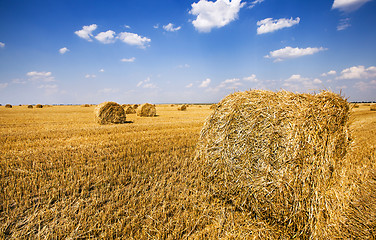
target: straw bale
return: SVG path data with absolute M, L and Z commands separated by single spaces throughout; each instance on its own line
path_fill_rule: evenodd
M 376 111 L 376 104 L 370 104 L 370 111 Z
M 146 117 L 152 117 L 156 115 L 156 109 L 155 105 L 147 103 L 145 103 L 138 107 L 137 112 L 137 116 Z
M 43 105 L 39 104 L 38 104 L 34 107 L 37 108 L 43 108 Z
M 133 109 L 137 110 L 136 109 L 140 106 L 138 104 L 134 104 L 132 105 Z
M 126 121 L 126 115 L 124 110 L 122 106 L 121 107 L 118 103 L 112 102 L 105 102 L 100 104 L 96 107 L 94 111 L 95 115 L 95 120 L 100 124 L 112 124 L 110 123 L 118 124 L 125 123 Z
M 221 199 L 234 205 L 239 209 L 249 212 L 250 216 L 265 221 L 269 224 L 276 225 L 293 233 L 291 237 L 316 238 L 323 235 L 328 217 L 328 209 L 330 196 L 327 195 L 338 171 L 337 165 L 346 154 L 349 143 L 348 119 L 350 110 L 349 103 L 339 95 L 326 91 L 316 94 L 298 94 L 285 91 L 276 92 L 256 90 L 237 92 L 229 95 L 222 100 L 204 124 L 196 150 L 196 160 L 203 166 L 206 186 L 213 197 Z
M 90 104 L 84 104 L 82 105 L 80 106 L 82 107 L 90 107 Z
M 180 111 L 186 111 L 187 110 L 187 106 L 188 105 L 184 104 L 178 107 L 179 112 Z
M 28 105 L 28 108 L 33 108 L 33 105 Z
M 136 110 L 132 107 L 134 106 L 128 106 L 124 108 L 125 113 L 128 114 L 136 114 Z
M 7 104 L 6 103 L 5 108 L 12 108 L 12 105 L 11 104 Z

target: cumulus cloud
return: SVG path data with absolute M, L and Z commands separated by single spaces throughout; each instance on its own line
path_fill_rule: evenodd
M 75 34 L 79 36 L 79 37 L 91 42 L 92 41 L 91 37 L 93 37 L 92 31 L 96 30 L 97 26 L 96 24 L 92 24 L 88 26 L 83 26 L 83 28 L 81 30 L 75 31 Z
M 208 78 L 202 82 L 199 86 L 200 88 L 204 88 L 208 87 L 211 81 L 212 80 Z
M 123 62 L 134 62 L 136 58 L 134 57 L 130 58 L 124 58 L 120 60 Z
M 288 59 L 296 58 L 308 55 L 312 55 L 318 52 L 323 51 L 328 49 L 322 47 L 316 48 L 310 48 L 312 47 L 304 48 L 293 48 L 288 46 L 288 47 L 270 52 L 269 55 L 266 55 L 265 58 L 275 58 L 274 62 L 277 62 L 282 61 Z
M 0 83 L 0 89 L 3 89 L 7 87 L 8 85 L 8 83 Z
M 331 75 L 335 75 L 338 73 L 334 70 L 330 70 L 329 72 L 321 74 L 322 77 L 325 77 Z
M 60 54 L 64 54 L 69 51 L 70 51 L 68 48 L 64 47 L 62 48 L 60 48 L 59 51 Z
M 295 91 L 299 91 L 299 90 L 303 91 L 317 89 L 322 82 L 320 79 L 316 78 L 314 79 L 302 77 L 302 76 L 298 74 L 294 74 L 284 81 L 284 82 L 283 86 L 286 87 L 291 90 Z
M 0 48 L 4 48 L 5 47 L 5 43 L 1 42 L 0 43 Z
M 189 13 L 198 17 L 192 21 L 193 26 L 200 32 L 210 32 L 214 28 L 220 28 L 239 18 L 238 17 L 239 10 L 246 4 L 241 2 L 241 0 L 218 0 L 214 2 L 209 1 L 205 0 L 200 0 L 200 1 L 191 5 L 192 8 Z
M 115 31 L 109 30 L 105 32 L 100 32 L 99 34 L 95 36 L 95 40 L 96 39 L 100 42 L 105 44 L 114 43 L 116 41 L 115 34 L 117 33 L 113 32 Z
M 344 69 L 341 73 L 341 75 L 336 79 L 364 79 L 375 78 L 376 76 L 376 67 L 374 66 L 368 67 L 370 68 L 365 68 L 364 66 L 360 65 L 359 66 L 355 66 L 348 68 Z
M 338 9 L 341 11 L 346 12 L 350 12 L 354 11 L 358 9 L 363 5 L 372 0 L 334 0 L 332 7 L 332 9 Z
M 30 81 L 39 82 L 37 81 L 44 82 L 53 82 L 55 81 L 54 77 L 53 77 L 51 72 L 43 72 L 31 71 L 33 72 L 28 72 L 26 75 L 28 76 Z
M 119 33 L 118 38 L 125 43 L 131 45 L 137 46 L 140 48 L 145 48 L 150 45 L 151 39 L 148 39 L 150 38 L 139 36 L 138 34 L 127 32 L 121 32 L 123 33 Z
M 193 83 L 191 83 L 185 86 L 187 88 L 191 88 L 193 85 Z
M 168 24 L 163 26 L 163 29 L 167 31 L 174 32 L 179 30 L 181 29 L 180 25 L 179 27 L 174 27 L 174 24 L 170 23 Z
M 288 19 L 284 18 L 278 19 L 267 18 L 263 20 L 257 22 L 257 24 L 259 27 L 257 29 L 257 33 L 258 35 L 276 31 L 283 28 L 291 27 L 299 23 L 300 22 L 300 18 L 298 16 L 295 20 L 292 18 Z

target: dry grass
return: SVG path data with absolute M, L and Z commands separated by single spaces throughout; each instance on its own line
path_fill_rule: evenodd
M 125 123 L 126 121 L 126 115 L 124 110 L 123 107 L 118 104 L 114 102 L 105 102 L 100 104 L 96 107 L 94 111 L 95 115 L 95 121 L 100 124 L 113 124 L 111 123 L 118 124 Z
M 370 111 L 376 111 L 376 104 L 371 104 L 370 107 Z
M 0 107 L 0 239 L 184 239 L 290 239 L 288 235 L 280 229 L 264 221 L 255 219 L 250 212 L 237 208 L 231 203 L 223 199 L 213 198 L 204 182 L 202 165 L 194 161 L 194 154 L 200 131 L 205 120 L 213 111 L 208 107 L 202 108 L 191 106 L 189 115 L 168 106 L 157 106 L 159 118 L 140 118 L 135 115 L 128 115 L 127 120 L 132 124 L 100 125 L 93 122 L 93 109 L 76 106 L 57 106 L 39 111 L 30 111 L 23 107 L 16 107 L 11 111 Z M 359 219 L 356 214 L 351 214 L 350 208 L 353 203 L 356 209 L 362 209 L 358 199 L 375 199 L 367 189 L 373 186 L 370 169 L 375 169 L 376 125 L 376 112 L 369 111 L 369 107 L 361 107 L 354 110 L 351 127 L 353 142 L 348 154 L 343 162 L 342 173 L 338 180 L 343 184 L 336 191 L 345 193 L 338 197 L 341 204 L 333 205 L 344 213 L 334 224 L 338 230 L 338 239 L 342 239 L 346 236 L 356 236 L 360 239 L 372 239 L 372 211 Z M 354 227 L 349 226 L 361 226 L 360 230 L 354 234 Z M 365 218 L 370 224 L 359 224 Z M 368 204 L 365 209 L 374 209 Z M 350 231 L 343 231 L 348 226 Z M 359 201 L 365 203 L 370 201 Z

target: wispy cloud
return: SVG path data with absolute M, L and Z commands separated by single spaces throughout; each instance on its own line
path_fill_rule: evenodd
M 3 89 L 5 88 L 10 84 L 6 83 L 0 83 L 0 89 Z
M 147 88 L 151 89 L 153 88 L 157 88 L 157 86 L 153 83 L 151 83 L 151 78 L 149 77 L 145 79 L 146 80 L 140 81 L 137 85 L 137 87 Z
M 96 78 L 96 75 L 92 74 L 87 74 L 86 73 L 85 78 Z
M 272 32 L 277 31 L 277 30 L 289 27 L 291 27 L 298 24 L 300 22 L 300 18 L 298 17 L 295 19 L 292 18 L 288 19 L 284 18 L 278 19 L 267 18 L 263 20 L 257 22 L 257 24 L 259 27 L 257 29 L 257 33 L 258 35 Z
M 191 83 L 185 86 L 187 88 L 191 88 L 193 85 L 193 83 Z
M 251 2 L 249 6 L 248 7 L 248 8 L 252 8 L 258 4 L 264 2 L 264 0 L 253 0 L 255 1 Z
M 332 7 L 332 9 L 338 9 L 341 11 L 346 12 L 350 12 L 354 11 L 358 9 L 363 5 L 368 2 L 373 0 L 334 0 Z
M 276 62 L 283 61 L 287 59 L 297 58 L 300 57 L 308 55 L 312 55 L 321 51 L 324 51 L 328 49 L 322 47 L 316 48 L 317 47 L 311 48 L 312 47 L 304 48 L 293 48 L 288 46 L 288 47 L 270 52 L 269 55 L 266 55 L 265 58 L 273 58 L 275 63 Z
M 123 62 L 134 62 L 136 58 L 134 57 L 130 58 L 124 58 L 119 61 Z
M 350 22 L 350 18 L 346 18 L 344 19 L 340 19 L 340 21 L 337 27 L 337 30 L 340 31 L 344 30 L 351 26 Z
M 181 29 L 181 26 L 177 27 L 174 27 L 174 24 L 170 23 L 168 24 L 163 26 L 163 29 L 166 31 L 173 32 L 177 31 Z
M 241 0 L 231 0 L 233 1 L 225 0 L 218 0 L 214 2 L 209 1 L 205 0 L 200 0 L 200 1 L 191 5 L 192 8 L 189 13 L 198 17 L 192 21 L 193 26 L 200 32 L 210 32 L 214 28 L 220 28 L 239 18 L 238 17 L 239 10 L 246 4 L 241 2 Z
M 26 74 L 29 78 L 29 81 L 40 82 L 54 82 L 55 80 L 55 78 L 53 77 L 51 72 L 43 72 L 31 71 L 33 72 L 29 72 Z
M 0 48 L 4 48 L 5 47 L 5 43 L 1 42 L 0 43 Z
M 206 80 L 202 81 L 202 82 L 199 86 L 200 88 L 204 88 L 208 87 L 211 81 L 211 79 L 207 78 Z

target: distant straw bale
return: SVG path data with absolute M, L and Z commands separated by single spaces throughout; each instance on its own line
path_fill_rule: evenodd
M 133 104 L 132 108 L 133 106 L 133 109 L 137 110 L 136 109 L 140 106 L 137 104 Z
M 43 105 L 39 104 L 38 104 L 34 107 L 37 108 L 43 108 Z
M 138 107 L 137 112 L 137 116 L 146 117 L 152 117 L 156 115 L 156 109 L 155 105 L 147 103 L 145 103 Z
M 132 107 L 134 106 L 128 106 L 124 108 L 125 113 L 128 114 L 136 114 L 136 110 Z
M 12 105 L 11 104 L 7 104 L 6 103 L 5 108 L 12 108 Z
M 370 104 L 370 111 L 376 111 L 376 104 Z
M 82 105 L 80 106 L 82 107 L 90 107 L 90 104 L 84 104 Z
M 30 108 L 33 108 L 33 105 L 29 105 L 26 107 Z
M 316 94 L 297 94 L 285 91 L 274 92 L 268 91 L 253 90 L 244 92 L 237 92 L 227 96 L 219 103 L 214 111 L 204 124 L 196 150 L 196 159 L 203 167 L 207 186 L 213 197 L 225 200 L 238 208 L 249 212 L 249 216 L 277 226 L 284 231 L 292 232 L 291 238 L 315 239 L 323 237 L 327 224 L 331 197 L 328 192 L 339 171 L 337 165 L 346 154 L 349 143 L 348 136 L 349 103 L 339 95 L 326 91 Z
M 112 124 L 110 123 L 118 124 L 125 123 L 126 121 L 126 115 L 124 110 L 123 107 L 118 104 L 114 102 L 106 102 L 102 103 L 97 106 L 96 107 L 94 111 L 95 115 L 95 120 L 100 124 Z
M 179 112 L 180 111 L 186 111 L 187 110 L 187 106 L 188 105 L 184 104 L 178 107 Z

